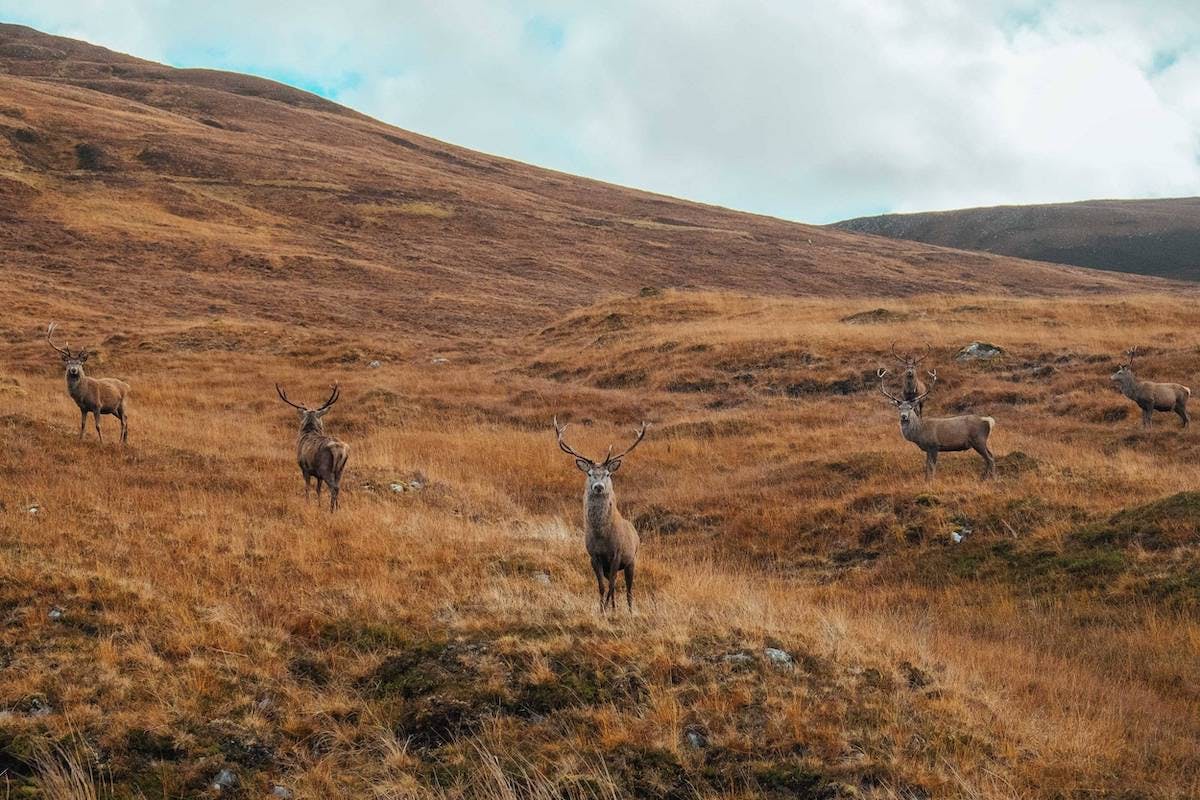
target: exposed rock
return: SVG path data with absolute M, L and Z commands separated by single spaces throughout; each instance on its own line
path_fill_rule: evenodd
M 275 784 L 272 788 L 271 793 L 273 797 L 283 800 L 292 800 L 293 796 L 293 792 L 288 788 L 279 784 Z
M 1002 348 L 990 343 L 975 341 L 962 348 L 955 356 L 955 360 L 959 361 L 978 360 L 987 360 L 997 358 L 1002 356 L 1006 353 Z
M 764 655 L 776 668 L 792 668 L 795 662 L 792 656 L 787 652 L 777 648 L 769 647 L 764 649 Z
M 752 664 L 754 660 L 753 656 L 744 651 L 734 652 L 723 656 L 723 661 L 734 666 L 746 666 Z
M 229 768 L 222 768 L 213 780 L 211 786 L 214 791 L 221 792 L 232 790 L 238 786 L 239 780 L 236 774 Z
M 443 365 L 449 363 L 449 359 L 444 357 L 436 357 L 431 359 L 431 363 L 437 365 Z
M 48 618 L 53 621 L 60 621 L 66 617 L 65 610 L 60 607 L 56 606 L 48 613 Z
M 368 363 L 368 368 L 373 369 L 379 369 L 382 365 L 379 360 L 373 360 Z
M 551 582 L 551 577 L 549 573 L 545 571 L 538 571 L 533 574 L 533 579 L 537 582 L 548 586 Z
M 694 725 L 688 727 L 684 733 L 685 740 L 689 746 L 695 749 L 705 749 L 708 745 L 708 740 L 704 730 Z

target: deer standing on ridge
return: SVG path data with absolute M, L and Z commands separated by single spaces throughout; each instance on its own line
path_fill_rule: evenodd
M 575 451 L 563 441 L 566 425 L 560 426 L 555 416 L 554 423 L 559 449 L 575 458 L 576 465 L 587 477 L 584 499 L 585 533 L 585 544 L 598 585 L 602 613 L 610 608 L 615 610 L 615 594 L 617 573 L 624 571 L 627 605 L 631 614 L 636 558 L 640 542 L 638 534 L 632 523 L 622 517 L 616 506 L 611 477 L 621 467 L 622 459 L 640 444 L 646 433 L 647 423 L 643 422 L 632 445 L 614 457 L 611 445 L 604 460 L 598 464 Z
M 1128 363 L 1120 365 L 1110 379 L 1117 383 L 1122 393 L 1137 404 L 1142 409 L 1142 428 L 1150 429 L 1152 416 L 1155 411 L 1176 413 L 1181 418 L 1181 428 L 1187 428 L 1191 421 L 1186 406 L 1191 393 L 1190 388 L 1179 384 L 1138 381 L 1132 371 L 1132 363 L 1137 348 L 1131 348 L 1127 354 L 1129 358 Z
M 46 332 L 47 343 L 61 355 L 65 368 L 68 392 L 81 411 L 81 424 L 79 438 L 83 439 L 88 414 L 92 413 L 98 438 L 103 443 L 99 417 L 105 413 L 117 417 L 121 425 L 120 441 L 125 444 L 128 439 L 128 428 L 126 401 L 130 386 L 123 381 L 111 378 L 96 379 L 84 375 L 83 365 L 91 354 L 87 349 L 72 353 L 68 346 L 61 348 L 53 344 L 52 337 L 57 325 L 51 321 Z
M 897 353 L 894 341 L 891 346 L 892 355 L 904 368 L 902 375 L 901 398 L 910 402 L 914 402 L 918 414 L 923 413 L 923 400 L 918 402 L 917 398 L 923 398 L 932 388 L 937 378 L 936 369 L 927 373 L 930 380 L 928 387 L 917 375 L 917 369 L 920 365 L 932 352 L 927 344 L 924 354 L 917 358 L 907 353 L 903 355 Z
M 971 415 L 942 418 L 923 419 L 917 407 L 929 391 L 912 400 L 894 397 L 885 390 L 884 379 L 888 373 L 886 369 L 880 368 L 877 373 L 880 380 L 880 392 L 898 408 L 901 430 L 904 438 L 915 444 L 926 453 L 925 479 L 930 480 L 935 476 L 938 453 L 943 452 L 955 452 L 973 449 L 983 458 L 985 466 L 980 479 L 987 480 L 995 475 L 995 459 L 988 445 L 988 439 L 995 424 L 994 418 Z
M 300 421 L 297 443 L 297 461 L 305 482 L 307 500 L 309 496 L 310 479 L 315 477 L 317 500 L 320 504 L 322 483 L 328 485 L 330 497 L 330 513 L 336 511 L 339 506 L 340 482 L 350 451 L 350 446 L 335 438 L 325 434 L 322 418 L 340 397 L 340 390 L 335 383 L 329 397 L 321 406 L 315 409 L 290 401 L 281 387 L 276 383 L 277 393 L 282 401 L 297 409 Z

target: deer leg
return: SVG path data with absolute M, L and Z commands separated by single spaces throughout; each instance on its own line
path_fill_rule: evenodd
M 609 563 L 609 568 L 606 576 L 608 587 L 605 603 L 606 607 L 615 611 L 615 597 L 617 574 L 617 561 L 614 557 Z
M 121 426 L 120 439 L 123 444 L 128 442 L 128 427 L 126 414 L 123 405 L 117 408 L 116 414 Z
M 931 450 L 926 453 L 927 457 L 926 459 L 925 474 L 926 480 L 932 480 L 936 472 L 936 466 L 938 455 L 938 450 Z
M 306 472 L 302 471 L 302 475 L 304 479 L 305 487 L 305 493 L 306 501 L 310 498 L 311 494 L 311 476 Z
M 1142 425 L 1143 429 L 1149 430 L 1151 426 L 1153 411 L 1153 407 L 1149 408 L 1143 408 Z
M 317 504 L 321 505 L 322 480 L 320 476 L 316 476 L 315 480 L 316 486 L 316 496 Z
M 79 434 L 79 439 L 83 439 L 87 421 L 88 411 L 81 409 L 81 422 Z
M 93 411 L 93 417 L 94 423 L 98 438 L 101 444 L 103 443 L 100 421 L 101 414 L 97 411 Z
M 987 480 L 995 476 L 995 460 L 994 455 L 990 450 L 986 441 L 975 448 L 984 461 L 984 470 L 981 476 L 981 480 Z
M 601 605 L 601 613 L 603 613 L 605 605 L 605 595 L 604 572 L 603 565 L 598 557 L 594 556 L 591 559 L 591 564 L 597 581 L 599 598 Z
M 1190 423 L 1190 418 L 1187 411 L 1186 403 L 1179 403 L 1176 407 L 1176 413 L 1181 417 L 1181 428 L 1187 428 Z
M 627 606 L 631 615 L 633 610 L 632 602 L 634 580 L 635 568 L 633 563 L 628 563 L 624 569 Z
M 339 501 L 340 485 L 337 483 L 329 483 L 330 503 L 330 513 L 336 511 L 339 505 Z

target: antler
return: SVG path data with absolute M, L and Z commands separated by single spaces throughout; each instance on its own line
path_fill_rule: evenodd
M 308 409 L 302 405 L 296 404 L 289 400 L 285 392 L 276 382 L 275 387 L 281 400 L 291 406 L 300 410 L 308 411 Z
M 925 347 L 925 351 L 923 355 L 919 358 L 915 359 L 914 366 L 919 365 L 930 355 L 931 351 L 931 347 L 926 342 Z
M 67 348 L 60 348 L 53 343 L 52 336 L 58 325 L 54 322 L 50 322 L 46 332 L 46 339 L 49 345 L 62 355 L 68 358 L 72 357 L 68 346 Z
M 907 354 L 904 356 L 902 356 L 896 352 L 895 346 L 896 342 L 894 340 L 891 345 L 891 352 L 894 358 L 900 363 L 907 365 L 908 361 Z
M 340 397 L 340 391 L 339 384 L 333 384 L 331 394 L 324 404 L 317 409 L 319 411 L 325 410 L 333 405 Z
M 624 451 L 615 456 L 611 454 L 611 446 L 605 459 L 604 464 L 609 464 L 615 461 L 619 461 L 639 445 L 644 438 L 647 428 L 647 424 L 644 420 L 641 425 L 640 429 L 635 430 L 636 438 L 633 444 Z
M 1128 366 L 1131 371 L 1132 369 L 1132 365 L 1137 348 L 1136 346 L 1131 348 L 1127 351 L 1128 359 Z
M 930 379 L 930 386 L 936 383 L 937 377 L 937 372 L 936 367 L 935 369 L 927 373 Z
M 883 368 L 878 368 L 877 373 L 880 380 L 880 391 L 884 396 L 897 405 L 901 403 L 902 401 L 896 398 L 887 392 L 884 383 L 884 378 L 889 372 Z
M 594 465 L 594 462 L 576 451 L 566 444 L 563 437 L 567 426 L 566 423 L 560 426 L 557 421 L 557 417 L 555 415 L 553 422 L 556 432 L 557 442 L 561 450 L 566 453 L 589 464 Z

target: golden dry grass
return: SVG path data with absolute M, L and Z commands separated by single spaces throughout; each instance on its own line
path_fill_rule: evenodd
M 674 293 L 607 302 L 437 366 L 420 346 L 402 352 L 377 334 L 250 324 L 165 322 L 151 331 L 117 329 L 92 373 L 121 376 L 133 384 L 130 447 L 75 440 L 77 416 L 34 315 L 10 319 L 0 363 L 3 531 L 0 544 L 2 746 L 12 792 L 36 786 L 52 797 L 71 775 L 90 774 L 117 796 L 192 797 L 228 766 L 251 797 L 282 783 L 301 797 L 751 796 L 1186 797 L 1200 791 L 1200 636 L 1194 528 L 1169 546 L 1096 544 L 1080 534 L 1119 511 L 1197 487 L 1196 433 L 1179 433 L 1165 415 L 1145 434 L 1106 381 L 1120 349 L 1143 344 L 1142 373 L 1189 382 L 1200 312 L 1169 296 L 1048 301 L 942 297 L 885 303 L 900 321 L 853 326 L 838 319 L 877 304 Z M 579 534 L 581 477 L 552 444 L 551 413 L 572 420 L 579 447 L 598 452 L 645 416 L 652 434 L 617 477 L 618 500 L 645 533 L 637 614 L 600 617 Z M 945 455 L 937 482 L 924 484 L 919 451 L 900 439 L 893 413 L 862 375 L 871 374 L 893 340 L 932 342 L 941 379 L 933 410 L 965 405 L 996 416 L 1001 479 L 981 485 L 974 454 Z M 327 421 L 354 449 L 338 516 L 305 504 L 292 454 L 293 418 L 269 388 L 278 378 L 298 397 L 315 397 L 338 378 L 345 396 Z M 999 365 L 953 364 L 948 356 L 972 338 L 998 342 L 1010 352 Z M 65 772 L 37 767 L 46 742 L 65 742 L 93 760 Z M 63 324 L 73 344 L 97 339 L 90 324 Z M 792 654 L 795 666 L 778 669 L 762 654 L 769 645 Z M 947 541 L 961 524 L 974 528 L 962 546 Z M 416 480 L 420 491 L 393 493 L 389 484 Z

